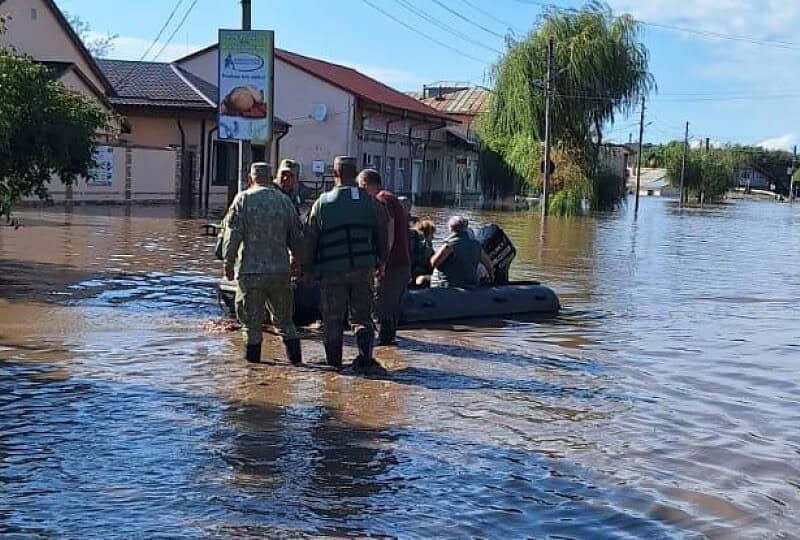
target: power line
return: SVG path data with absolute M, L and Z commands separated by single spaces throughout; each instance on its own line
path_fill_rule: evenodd
M 505 21 L 500 19 L 490 12 L 483 9 L 474 3 L 469 0 L 463 0 L 461 1 L 474 10 L 480 13 L 498 23 L 506 28 L 510 29 L 515 30 L 514 25 Z
M 179 30 L 180 30 L 195 6 L 198 2 L 198 0 L 193 0 L 192 4 L 191 4 L 178 24 L 168 38 L 159 51 L 153 58 L 154 62 L 159 57 L 170 43 Z
M 463 33 L 447 24 L 442 22 L 435 18 L 420 10 L 408 0 L 395 0 L 395 2 L 417 16 L 444 31 L 467 42 L 497 54 L 503 54 L 500 50 L 485 44 Z
M 439 0 L 433 0 L 433 2 L 452 14 L 459 18 L 476 27 L 492 35 L 500 38 L 505 40 L 505 36 L 494 31 L 478 23 L 467 17 L 455 10 L 451 8 Z
M 704 37 L 742 42 L 758 45 L 767 46 L 791 50 L 800 50 L 800 43 L 777 40 L 764 39 L 760 39 L 750 36 L 722 33 L 713 31 L 651 22 L 631 17 L 636 22 L 646 26 L 691 34 Z M 565 13 L 578 13 L 582 10 L 575 8 L 568 8 L 537 0 L 514 0 L 520 4 L 535 5 L 549 9 L 556 12 Z M 619 20 L 620 16 L 614 16 L 614 18 Z
M 178 0 L 166 20 L 163 24 L 155 38 L 144 52 L 139 58 L 139 62 L 143 61 L 157 43 L 173 18 L 183 1 L 184 0 Z M 121 89 L 128 80 L 135 70 L 135 64 L 125 75 L 118 84 Z
M 369 0 L 362 0 L 363 2 L 405 28 L 421 36 L 430 41 L 462 56 L 485 65 L 492 63 L 471 55 L 438 39 L 431 36 L 407 23 Z

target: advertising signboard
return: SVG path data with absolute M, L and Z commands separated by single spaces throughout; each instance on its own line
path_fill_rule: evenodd
M 88 169 L 87 184 L 93 186 L 111 186 L 113 179 L 113 147 L 105 145 L 96 146 L 93 157 L 94 161 L 94 166 Z
M 274 36 L 274 31 L 258 30 L 227 30 L 219 29 L 219 65 L 218 70 L 219 108 L 218 113 L 219 139 L 264 142 L 272 138 L 273 112 Z

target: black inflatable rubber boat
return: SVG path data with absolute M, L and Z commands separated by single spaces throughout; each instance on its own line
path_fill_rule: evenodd
M 507 317 L 516 315 L 535 314 L 550 316 L 556 316 L 560 309 L 559 299 L 553 290 L 536 282 L 511 282 L 510 284 L 472 289 L 448 288 L 432 288 L 409 290 L 405 297 L 401 318 L 401 324 L 411 324 L 427 322 L 486 317 Z M 319 287 L 317 283 L 307 286 L 298 281 L 293 284 L 295 295 L 295 323 L 302 326 L 310 324 L 320 319 L 319 306 Z M 219 296 L 221 301 L 232 314 L 235 309 L 236 282 L 222 280 L 219 285 Z

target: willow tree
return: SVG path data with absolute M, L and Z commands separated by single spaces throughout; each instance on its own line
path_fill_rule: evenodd
M 478 129 L 484 143 L 489 149 L 504 158 L 510 171 L 531 186 L 540 184 L 539 173 L 531 175 L 530 171 L 538 171 L 541 152 L 538 148 L 522 153 L 517 151 L 512 154 L 506 151 L 528 141 L 538 144 L 544 137 L 544 118 L 545 100 L 543 86 L 545 80 L 549 39 L 554 37 L 555 47 L 554 83 L 555 93 L 551 114 L 553 141 L 581 166 L 588 178 L 594 177 L 605 126 L 611 124 L 618 113 L 627 114 L 635 110 L 641 98 L 655 89 L 655 80 L 648 70 L 649 56 L 647 49 L 639 40 L 639 24 L 629 15 L 615 16 L 607 5 L 593 1 L 577 11 L 553 10 L 546 13 L 538 27 L 521 40 L 509 40 L 506 53 L 492 69 L 491 77 L 494 84 L 494 97 L 489 111 L 480 122 Z

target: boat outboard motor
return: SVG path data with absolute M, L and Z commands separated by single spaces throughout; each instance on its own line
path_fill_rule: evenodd
M 516 250 L 513 244 L 501 227 L 495 224 L 488 224 L 475 228 L 475 239 L 479 241 L 493 263 L 495 276 L 494 285 L 508 284 L 510 267 L 516 255 Z

